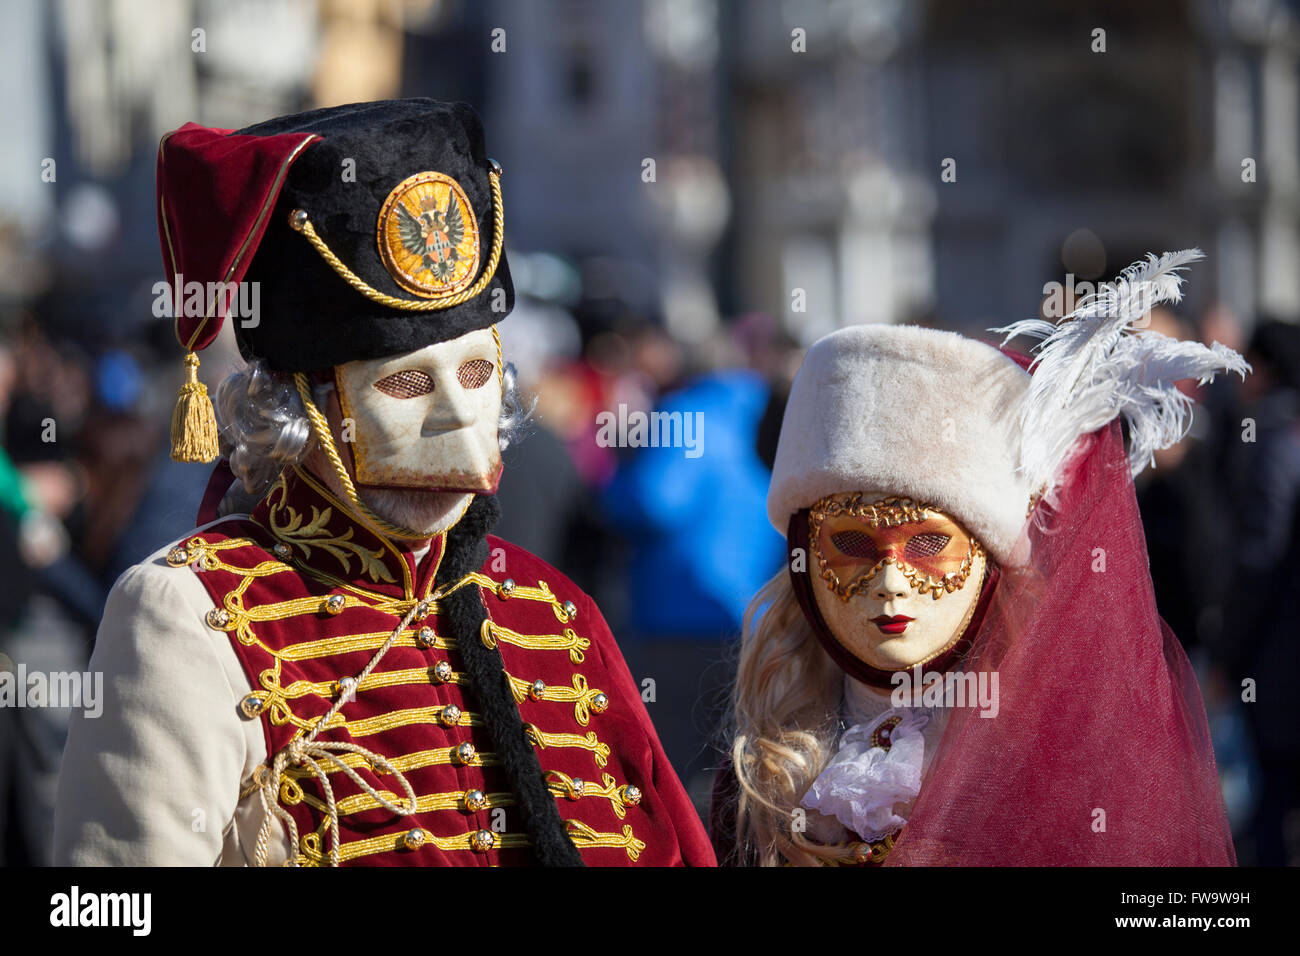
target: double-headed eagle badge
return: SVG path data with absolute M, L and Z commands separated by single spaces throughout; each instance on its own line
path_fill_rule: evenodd
M 438 172 L 422 172 L 405 180 L 392 191 L 382 207 L 379 218 L 378 241 L 382 259 L 395 280 L 406 289 L 427 298 L 451 295 L 468 285 L 477 271 L 479 248 L 477 221 L 463 190 L 454 179 Z

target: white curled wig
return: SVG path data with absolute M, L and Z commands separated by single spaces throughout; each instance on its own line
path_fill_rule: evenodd
M 221 455 L 228 459 L 233 473 L 242 484 L 245 495 L 228 495 L 219 512 L 228 514 L 234 505 L 237 497 L 255 502 L 272 484 L 284 468 L 302 462 L 317 445 L 311 427 L 291 374 L 271 372 L 258 360 L 227 376 L 217 388 L 214 407 L 218 423 Z M 502 388 L 501 412 L 498 422 L 498 441 L 502 451 L 523 437 L 536 400 L 525 407 L 518 388 L 515 366 L 506 362 L 501 376 Z M 334 385 L 328 383 L 312 387 L 312 399 L 322 409 Z

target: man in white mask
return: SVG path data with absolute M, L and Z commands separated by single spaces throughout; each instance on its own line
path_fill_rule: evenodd
M 470 107 L 421 99 L 346 106 L 277 119 L 234 133 L 189 124 L 162 140 L 158 166 L 160 236 L 172 288 L 207 282 L 235 283 L 238 294 L 176 313 L 190 374 L 172 423 L 177 460 L 208 461 L 222 453 L 195 530 L 123 574 L 110 595 L 91 668 L 106 675 L 103 716 L 73 721 L 56 809 L 55 857 L 60 864 L 409 865 L 713 865 L 708 839 L 660 745 L 616 644 L 594 603 L 561 574 L 527 552 L 491 535 L 503 449 L 524 417 L 493 325 L 513 307 L 513 289 L 504 252 L 500 167 L 485 155 L 482 126 Z M 247 366 L 221 385 L 214 412 L 194 375 L 197 357 L 229 316 Z M 243 489 L 247 514 L 231 509 Z

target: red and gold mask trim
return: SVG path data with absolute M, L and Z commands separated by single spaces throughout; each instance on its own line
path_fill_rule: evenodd
M 868 503 L 857 495 L 828 496 L 817 501 L 809 512 L 809 540 L 824 582 L 844 602 L 866 587 L 887 564 L 894 564 L 919 593 L 930 593 L 934 599 L 963 588 L 977 557 L 983 554 L 982 546 L 959 522 L 933 506 L 904 497 L 891 496 Z

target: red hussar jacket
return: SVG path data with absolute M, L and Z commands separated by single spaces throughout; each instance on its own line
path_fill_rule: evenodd
M 249 517 L 231 517 L 184 539 L 166 558 L 178 573 L 196 573 L 214 602 L 206 623 L 227 633 L 253 689 L 238 703 L 244 719 L 261 721 L 270 758 L 256 776 L 278 824 L 297 837 L 298 864 L 329 865 L 335 841 L 330 810 L 337 814 L 337 862 L 346 865 L 524 865 L 544 861 L 539 845 L 555 840 L 550 860 L 599 866 L 715 865 L 708 837 L 663 751 L 634 681 L 595 603 L 550 565 L 485 531 L 496 502 L 480 497 L 452 531 L 436 536 L 420 562 L 365 526 L 308 471 L 288 468 Z M 405 616 L 415 614 L 368 674 L 356 681 Z M 342 693 L 348 698 L 322 731 L 311 734 Z M 410 816 L 385 807 L 410 808 L 402 777 L 410 784 L 417 802 Z

